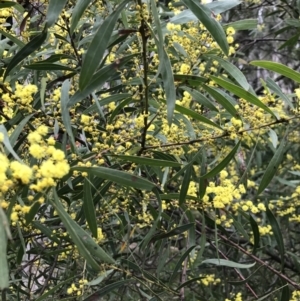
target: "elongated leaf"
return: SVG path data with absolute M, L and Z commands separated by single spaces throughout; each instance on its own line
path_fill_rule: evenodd
M 198 86 L 202 83 L 203 83 L 207 82 L 207 78 L 202 77 L 200 76 L 188 75 L 178 74 L 174 74 L 174 78 L 176 82 L 181 82 L 185 84 L 189 84 L 191 86 Z
M 70 32 L 72 35 L 81 17 L 88 6 L 92 1 L 90 0 L 78 0 L 76 3 L 74 8 L 72 12 L 72 16 L 70 28 Z
M 169 285 L 171 286 L 178 275 L 178 271 L 182 266 L 182 264 L 187 257 L 190 253 L 196 246 L 195 245 L 190 247 L 189 247 L 180 258 L 176 264 L 176 265 L 171 276 L 169 280 Z
M 249 64 L 256 66 L 264 68 L 275 72 L 280 74 L 297 82 L 300 83 L 300 73 L 282 64 L 270 61 L 253 61 Z
M 217 84 L 231 92 L 239 97 L 244 99 L 249 102 L 261 108 L 265 111 L 269 113 L 276 118 L 275 114 L 264 104 L 255 96 L 249 92 L 244 90 L 244 89 L 227 81 L 220 78 L 214 77 L 216 76 L 211 76 L 211 77 Z
M 7 227 L 8 223 L 8 221 L 5 214 L 2 209 L 1 207 L 0 210 L 0 259 L 0 290 L 2 290 L 9 287 L 9 273 L 7 257 L 7 236 L 5 227 Z
M 290 299 L 290 290 L 288 284 L 285 284 L 287 285 L 283 287 L 281 294 L 280 301 L 289 301 Z
M 47 37 L 47 32 L 45 29 L 42 33 L 36 36 L 28 43 L 15 54 L 10 62 L 7 67 L 4 76 L 4 80 L 14 67 L 15 67 L 23 60 L 40 47 L 46 39 Z
M 240 145 L 240 140 L 236 145 L 230 152 L 220 163 L 207 173 L 204 175 L 200 177 L 203 179 L 207 179 L 212 177 L 219 173 L 222 170 L 226 167 L 234 156 L 238 149 Z
M 76 171 L 86 172 L 90 174 L 122 185 L 139 189 L 151 190 L 155 185 L 155 184 L 141 177 L 125 172 L 109 168 L 103 167 L 84 167 L 76 166 L 71 168 L 73 169 L 71 170 L 78 170 Z
M 226 1 L 223 0 L 219 1 L 214 1 L 203 5 L 206 10 L 210 10 L 214 12 L 214 14 L 220 14 L 234 7 L 239 4 L 240 4 L 240 1 L 236 0 L 230 1 Z M 193 21 L 197 21 L 197 17 L 188 9 L 184 10 L 170 19 L 170 22 L 174 24 L 182 24 L 187 23 Z
M 91 286 L 98 285 L 107 277 L 115 270 L 112 269 L 110 270 L 104 271 L 104 273 L 101 273 L 101 275 L 95 279 L 87 283 L 88 286 Z
M 77 276 L 73 276 L 63 281 L 60 281 L 59 284 L 53 287 L 46 292 L 41 296 L 35 299 L 35 301 L 43 301 L 50 300 L 47 297 L 52 295 L 56 293 L 60 287 L 68 283 L 72 283 L 70 282 Z
M 116 23 L 118 19 L 119 15 L 126 5 L 129 0 L 125 0 L 120 4 L 116 10 L 105 19 L 103 23 L 99 28 L 94 37 L 86 53 L 85 57 L 80 74 L 79 83 L 80 90 L 83 91 L 87 87 L 89 83 L 93 78 L 94 74 L 103 58 L 103 57 Z
M 24 65 L 23 67 L 28 69 L 37 70 L 49 70 L 53 71 L 54 70 L 58 70 L 75 71 L 75 69 L 69 67 L 64 65 L 49 63 L 36 63 L 34 64 L 28 65 Z
M 294 109 L 294 107 L 291 101 L 288 96 L 284 93 L 282 91 L 275 81 L 269 77 L 268 77 L 266 81 L 266 84 L 268 88 L 269 88 L 281 98 L 286 104 L 290 106 L 291 109 Z
M 116 75 L 118 73 L 118 69 L 128 62 L 134 57 L 138 54 L 131 54 L 131 55 L 121 58 L 116 64 L 116 62 L 102 68 L 94 74 L 93 79 L 92 77 L 91 81 L 83 91 L 77 91 L 70 99 L 68 103 L 68 108 L 72 107 L 74 105 L 85 98 L 86 97 L 96 90 L 101 88 L 104 83 L 108 81 L 111 77 Z
M 285 258 L 284 259 L 285 251 L 284 243 L 283 239 L 282 232 L 278 223 L 275 217 L 269 208 L 266 205 L 266 214 L 269 222 L 272 228 L 272 231 L 274 235 L 277 245 L 278 249 L 281 259 L 281 271 L 282 269 L 283 271 Z
M 258 24 L 258 20 L 256 19 L 243 19 L 245 20 L 240 20 L 233 22 L 229 23 L 225 25 L 224 26 L 225 29 L 229 27 L 233 27 L 236 30 L 247 30 L 256 29 Z
M 14 146 L 19 137 L 19 136 L 23 130 L 24 127 L 31 118 L 33 115 L 34 114 L 29 114 L 31 115 L 28 115 L 19 122 L 17 126 L 14 130 L 12 134 L 10 135 L 9 140 L 12 146 Z
M 132 278 L 133 279 L 128 279 L 115 282 L 112 283 L 108 285 L 97 291 L 88 297 L 83 300 L 84 301 L 99 301 L 103 299 L 102 297 L 116 289 L 122 286 L 126 285 L 134 279 Z
M 69 235 L 76 245 L 80 254 L 84 257 L 91 266 L 91 267 L 97 271 L 101 270 L 101 269 L 95 260 L 92 256 L 93 256 L 100 260 L 104 262 L 113 264 L 115 263 L 114 259 L 109 256 L 92 238 L 89 234 L 80 227 L 70 216 L 65 210 L 58 198 L 57 193 L 55 188 L 53 188 L 53 196 L 54 196 L 53 200 L 50 200 L 51 204 L 54 206 L 58 213 L 67 230 Z
M 285 151 L 286 137 L 288 132 L 288 128 L 285 134 L 285 135 L 282 139 L 280 144 L 266 169 L 262 178 L 258 189 L 257 194 L 258 195 L 266 188 L 273 178 L 282 160 L 284 151 Z
M 11 153 L 15 159 L 19 161 L 20 162 L 22 162 L 18 155 L 17 154 L 14 150 L 9 140 L 8 134 L 6 129 L 4 125 L 2 123 L 0 126 L 0 134 L 1 132 L 4 136 L 4 139 L 2 143 L 4 144 L 5 148 L 5 153 L 7 154 Z
M 238 118 L 239 117 L 237 112 L 234 106 L 220 93 L 214 88 L 212 88 L 206 85 L 201 86 L 215 99 L 215 101 L 222 105 L 225 110 L 232 116 L 236 118 Z
M 19 46 L 21 48 L 25 46 L 25 42 L 24 44 L 21 40 L 18 39 L 14 36 L 9 33 L 2 30 L 0 30 L 0 34 L 6 37 L 10 40 L 15 44 Z
M 223 266 L 235 268 L 244 269 L 248 269 L 252 267 L 256 264 L 255 262 L 250 264 L 243 264 L 235 262 L 229 260 L 221 259 L 215 258 L 217 259 L 208 259 L 201 262 L 201 264 L 211 264 L 219 266 Z
M 58 213 L 71 238 L 77 247 L 79 252 L 90 265 L 94 270 L 99 271 L 100 267 L 87 249 L 78 235 L 77 230 L 75 225 L 76 223 L 68 214 L 64 209 L 59 200 L 56 193 L 55 189 L 52 190 L 55 191 L 53 200 L 50 200 L 50 202 L 54 207 Z M 87 232 L 86 235 L 88 235 Z
M 218 62 L 220 66 L 226 70 L 228 74 L 230 74 L 233 79 L 243 88 L 247 91 L 252 92 L 248 90 L 252 89 L 251 88 L 246 78 L 242 72 L 234 65 L 227 60 L 226 60 L 215 55 L 206 55 L 206 57 L 210 58 Z
M 249 219 L 251 226 L 253 234 L 254 242 L 253 250 L 253 254 L 255 254 L 257 249 L 259 248 L 260 240 L 260 235 L 258 226 L 256 222 L 250 213 L 249 218 Z
M 196 223 L 190 223 L 188 224 L 187 224 L 177 227 L 166 233 L 154 235 L 151 239 L 151 242 L 154 242 L 162 239 L 171 237 L 179 235 L 187 231 L 196 225 L 194 224 Z
M 181 186 L 179 198 L 179 205 L 183 205 L 185 203 L 188 192 L 189 184 L 190 184 L 193 167 L 191 164 L 186 170 L 182 181 Z
M 48 28 L 54 25 L 54 24 L 58 18 L 61 12 L 65 6 L 67 2 L 67 0 L 50 0 L 49 3 L 48 7 L 46 20 L 46 24 Z
M 70 81 L 69 80 L 65 80 L 62 85 L 61 92 L 61 108 L 62 118 L 64 125 L 69 137 L 74 150 L 76 150 L 76 146 L 74 137 L 71 124 L 71 119 L 69 111 L 67 107 L 68 102 L 69 98 Z
M 196 281 L 200 280 L 206 277 L 204 276 L 199 276 L 201 277 L 196 277 L 189 280 L 183 283 L 178 287 L 176 289 L 177 291 L 184 287 L 189 285 Z
M 4 8 L 8 8 L 16 5 L 18 3 L 11 1 L 0 1 L 0 9 Z
M 210 110 L 214 111 L 218 112 L 219 110 L 215 107 L 213 103 L 201 93 L 195 89 L 185 86 L 181 86 L 180 88 L 186 91 L 191 95 L 192 95 L 193 99 L 199 103 L 207 108 L 212 109 Z
M 133 156 L 119 155 L 116 156 L 116 157 L 127 162 L 131 162 L 133 163 L 147 165 L 151 167 L 152 166 L 158 166 L 167 167 L 165 166 L 174 167 L 180 167 L 181 165 L 180 163 L 172 161 L 160 160 L 150 158 Z
M 167 112 L 167 118 L 169 125 L 172 123 L 173 115 L 175 106 L 176 98 L 176 91 L 174 81 L 173 71 L 169 57 L 166 50 L 164 46 L 164 42 L 161 28 L 159 15 L 157 10 L 155 1 L 152 0 L 152 11 L 154 18 L 154 22 L 156 27 L 156 31 L 158 36 L 157 40 L 156 35 L 153 31 L 151 27 L 150 30 L 155 41 L 156 45 L 158 49 L 159 61 L 160 61 L 159 65 L 159 69 L 158 71 L 161 75 L 164 86 L 165 96 L 166 94 Z
M 192 0 L 182 0 L 182 1 L 195 15 L 203 24 L 226 55 L 228 55 L 229 48 L 224 30 L 218 21 L 212 17 L 212 13 L 211 15 L 208 14 L 207 9 L 201 4 Z
M 175 105 L 175 110 L 185 115 L 189 116 L 206 124 L 217 128 L 219 129 L 223 129 L 221 127 L 207 118 L 197 113 L 190 109 L 177 105 Z
M 85 217 L 89 227 L 94 237 L 97 238 L 98 234 L 97 233 L 97 227 L 96 210 L 94 206 L 92 194 L 91 189 L 91 182 L 90 182 L 92 178 L 91 176 L 85 178 L 84 182 L 83 193 L 83 205 Z

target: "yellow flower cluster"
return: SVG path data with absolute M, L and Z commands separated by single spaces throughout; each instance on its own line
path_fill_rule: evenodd
M 300 301 L 300 291 L 298 290 L 292 292 L 292 298 L 291 296 L 290 301 Z
M 29 151 L 32 156 L 40 161 L 40 165 L 33 166 L 35 173 L 36 183 L 30 185 L 30 189 L 40 192 L 49 187 L 55 186 L 56 184 L 55 180 L 63 178 L 68 173 L 70 168 L 63 151 L 55 148 L 52 144 L 56 142 L 52 139 L 48 139 L 47 144 L 43 138 L 47 133 L 48 131 L 47 127 L 42 125 L 36 131 L 29 134 L 28 136 L 28 140 L 30 144 Z
M 213 285 L 217 285 L 217 284 L 221 283 L 221 279 L 220 278 L 216 278 L 214 274 L 204 275 L 206 276 L 204 276 L 200 274 L 200 277 L 204 277 L 202 279 L 197 281 L 199 283 L 203 284 L 205 286 Z
M 242 296 L 242 295 L 240 292 L 236 294 L 234 298 L 235 299 L 230 299 L 226 298 L 225 301 L 243 301 Z
M 82 294 L 83 288 L 84 290 L 84 285 L 85 285 L 89 282 L 85 279 L 81 279 L 80 281 L 79 279 L 79 284 L 77 287 L 75 283 L 72 283 L 70 287 L 67 290 L 67 294 L 72 295 L 70 294 L 74 295 L 74 294 L 78 296 L 81 296 Z

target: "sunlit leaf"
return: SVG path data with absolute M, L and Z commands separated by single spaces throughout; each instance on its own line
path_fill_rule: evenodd
M 300 73 L 280 63 L 278 63 L 270 61 L 253 61 L 249 64 L 256 66 L 270 70 L 280 74 L 297 82 L 300 83 Z
M 252 268 L 256 263 L 255 262 L 250 264 L 245 264 L 234 262 L 229 260 L 221 259 L 215 258 L 217 259 L 207 259 L 201 262 L 201 264 L 210 264 L 220 266 L 224 266 L 233 268 L 246 269 Z

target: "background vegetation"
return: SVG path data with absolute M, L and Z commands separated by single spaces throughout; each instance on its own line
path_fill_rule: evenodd
M 299 1 L 257 1 L 241 3 L 235 0 L 201 3 L 191 0 L 157 2 L 153 0 L 143 1 L 40 0 L 36 1 L 0 1 L 1 34 L 0 51 L 1 76 L 0 81 L 0 287 L 2 300 L 76 300 L 85 301 L 108 300 L 179 300 L 218 301 L 265 300 L 300 301 L 300 223 L 299 82 Z

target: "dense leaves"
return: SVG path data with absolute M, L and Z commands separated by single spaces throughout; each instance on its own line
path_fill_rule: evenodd
M 276 46 L 281 55 L 288 48 L 293 58 L 298 54 L 299 7 L 289 0 L 283 5 L 273 2 L 274 11 L 264 15 L 271 3 L 228 1 L 215 1 L 207 4 L 190 0 L 176 1 L 46 1 L 0 2 L 1 25 L 0 135 L 0 287 L 2 300 L 161 300 L 218 300 L 230 301 L 253 300 L 300 300 L 299 265 L 300 182 L 299 127 L 300 74 L 296 68 L 267 53 L 265 57 L 247 56 L 248 38 L 257 46 L 263 27 L 252 11 L 267 19 L 278 18 L 283 21 L 269 30 L 269 36 L 279 36 Z M 280 40 L 283 33 L 290 33 L 285 42 Z M 236 17 L 245 8 L 244 16 Z

